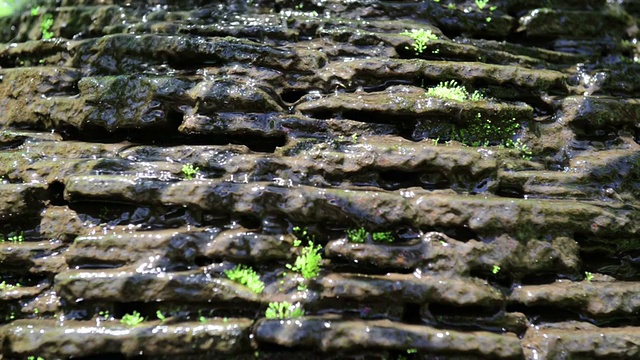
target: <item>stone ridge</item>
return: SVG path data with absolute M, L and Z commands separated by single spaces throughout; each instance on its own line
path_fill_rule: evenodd
M 600 0 L 512 0 L 492 0 L 482 9 L 475 1 L 281 0 L 131 0 L 43 0 L 38 8 L 20 8 L 0 22 L 0 359 L 136 358 L 141 359 L 541 359 L 638 357 L 640 216 L 640 48 L 637 44 L 639 7 L 635 1 L 618 4 Z M 432 95 L 433 87 L 459 96 Z M 418 45 L 418 33 L 431 39 Z

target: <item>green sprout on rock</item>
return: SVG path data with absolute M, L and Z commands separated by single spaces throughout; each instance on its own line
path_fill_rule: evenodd
M 145 320 L 141 315 L 139 312 L 135 311 L 134 310 L 132 314 L 125 314 L 120 321 L 121 323 L 132 327 L 137 325 L 141 323 Z
M 496 275 L 501 269 L 501 267 L 497 265 L 493 265 L 492 270 L 492 274 Z
M 591 272 L 585 272 L 585 279 L 587 282 L 591 282 L 593 280 L 594 276 Z
M 193 179 L 193 178 L 200 169 L 197 167 L 194 168 L 192 164 L 186 164 L 182 166 L 182 171 L 184 175 L 187 180 Z
M 364 243 L 368 235 L 368 232 L 362 227 L 358 229 L 350 229 L 346 230 L 347 236 L 347 237 L 351 242 L 358 243 Z
M 304 279 L 311 279 L 316 277 L 319 273 L 321 268 L 322 258 L 320 253 L 321 249 L 321 245 L 314 246 L 314 242 L 310 242 L 306 247 L 302 248 L 301 254 L 297 257 L 293 265 L 287 264 L 286 267 L 293 271 L 301 274 Z
M 12 290 L 15 288 L 21 287 L 20 283 L 14 284 L 16 285 L 7 284 L 6 281 L 2 281 L 0 284 L 0 290 Z
M 489 0 L 475 0 L 476 6 L 477 4 L 478 9 L 482 10 L 488 4 Z
M 157 310 L 156 313 L 157 318 L 162 322 L 165 322 L 166 320 L 166 316 L 159 310 Z
M 45 14 L 43 18 L 42 22 L 40 26 L 41 29 L 42 39 L 45 40 L 53 38 L 55 34 L 54 33 L 50 31 L 52 26 L 53 26 L 54 20 L 52 15 L 50 14 Z
M 372 239 L 377 242 L 383 242 L 390 243 L 394 242 L 394 238 L 392 232 L 388 231 L 389 232 L 374 232 L 372 235 Z
M 268 308 L 265 313 L 265 317 L 269 319 L 285 319 L 298 318 L 304 315 L 304 311 L 302 308 L 300 303 L 292 304 L 288 302 L 285 301 L 281 302 L 270 302 Z
M 357 229 L 349 229 L 346 231 L 348 240 L 351 242 L 358 243 L 364 243 L 367 238 L 368 238 L 370 233 L 363 228 Z M 395 240 L 392 232 L 388 231 L 386 232 L 375 232 L 371 234 L 371 238 L 376 242 L 382 242 L 391 243 Z
M 413 47 L 416 56 L 422 54 L 426 48 L 427 43 L 432 40 L 438 40 L 437 35 L 433 34 L 431 30 L 417 29 L 413 29 L 410 31 L 405 31 L 400 34 L 405 35 L 410 37 L 414 40 Z M 410 48 L 406 47 L 407 51 Z
M 242 265 L 236 265 L 233 269 L 224 271 L 225 275 L 231 280 L 240 284 L 248 287 L 252 291 L 258 294 L 262 293 L 265 287 L 265 285 L 261 280 L 258 274 L 250 267 Z
M 466 88 L 460 85 L 454 80 L 449 80 L 451 81 L 441 82 L 435 87 L 427 90 L 426 95 L 429 96 L 447 100 L 452 100 L 461 102 L 468 101 L 479 101 L 484 99 L 484 96 L 478 91 L 474 91 L 471 95 L 466 89 Z

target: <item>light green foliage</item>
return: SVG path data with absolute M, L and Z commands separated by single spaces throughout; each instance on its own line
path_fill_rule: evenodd
M 304 315 L 304 311 L 302 308 L 300 303 L 292 304 L 288 302 L 284 301 L 285 302 L 273 302 L 269 303 L 269 306 L 265 313 L 265 317 L 269 319 L 285 319 L 296 318 L 300 317 Z
M 10 234 L 6 240 L 5 240 L 4 236 L 0 235 L 0 243 L 4 243 L 5 241 L 9 241 L 15 243 L 22 243 L 24 240 L 24 236 L 22 232 L 18 233 L 16 233 Z
M 377 242 L 382 242 L 391 243 L 395 240 L 394 239 L 392 232 L 388 231 L 390 232 L 374 232 L 372 235 L 372 239 Z
M 54 33 L 50 31 L 51 27 L 53 26 L 54 20 L 52 15 L 50 14 L 45 14 L 43 18 L 42 22 L 40 26 L 42 35 L 42 39 L 45 40 L 50 39 L 54 37 Z
M 30 356 L 26 358 L 28 359 L 26 360 L 43 360 L 45 359 L 39 356 L 35 357 L 37 356 Z
M 531 160 L 532 156 L 532 152 L 530 148 L 519 139 L 516 140 L 508 139 L 505 143 L 504 147 L 518 150 L 520 152 L 522 159 L 529 160 Z
M 110 312 L 107 310 L 103 310 L 105 311 L 99 311 L 98 315 L 104 318 L 104 319 L 108 319 L 110 316 Z
M 456 5 L 453 3 L 449 3 L 447 7 L 447 8 L 451 10 L 455 10 L 456 9 Z
M 286 267 L 293 271 L 301 274 L 304 279 L 311 279 L 316 277 L 319 273 L 321 268 L 322 258 L 320 253 L 321 249 L 321 245 L 314 246 L 314 242 L 309 242 L 309 244 L 301 250 L 301 254 L 297 257 L 293 265 L 287 264 Z
M 139 312 L 135 311 L 131 314 L 125 314 L 120 321 L 121 323 L 126 325 L 129 326 L 135 326 L 141 323 L 145 320 L 140 314 Z
M 591 272 L 585 272 L 585 279 L 587 282 L 591 282 L 593 280 L 594 276 Z
M 39 15 L 40 7 L 41 6 L 33 6 L 35 7 L 31 7 L 30 11 L 31 15 L 32 16 L 34 17 Z
M 363 243 L 368 238 L 369 234 L 363 227 L 358 229 L 350 229 L 346 231 L 349 241 L 356 243 Z M 388 231 L 389 232 L 375 232 L 371 234 L 373 241 L 390 243 L 394 242 L 394 238 L 392 232 Z
M 307 228 L 301 228 L 298 226 L 294 226 L 292 229 L 294 234 L 299 240 L 303 240 L 307 242 L 311 242 L 315 241 L 315 236 L 309 232 Z M 298 240 L 297 245 L 294 241 L 294 246 L 298 246 L 302 243 Z
M 432 40 L 438 40 L 437 35 L 433 34 L 431 30 L 417 29 L 413 29 L 410 31 L 405 31 L 400 34 L 405 35 L 411 37 L 414 41 L 413 45 L 413 49 L 416 55 L 422 54 L 426 48 L 427 43 Z M 410 49 L 407 46 L 406 49 Z
M 500 266 L 496 265 L 493 265 L 492 269 L 492 273 L 495 275 L 496 274 L 501 270 Z
M 186 164 L 182 166 L 182 171 L 185 177 L 185 179 L 189 179 L 187 180 L 193 179 L 193 178 L 200 169 L 197 167 L 194 168 L 192 164 Z
M 224 272 L 227 277 L 231 280 L 243 285 L 247 286 L 250 290 L 258 294 L 262 293 L 265 287 L 258 274 L 250 267 L 242 265 L 238 265 L 231 269 Z
M 164 316 L 164 314 L 159 310 L 157 310 L 156 313 L 157 318 L 162 322 L 165 322 L 166 320 L 166 316 Z
M 441 82 L 435 87 L 427 90 L 426 95 L 443 99 L 459 101 L 459 102 L 468 101 L 479 101 L 484 99 L 484 96 L 479 91 L 475 91 L 470 95 L 466 88 L 460 85 L 454 80 L 451 80 L 446 82 Z
M 12 290 L 15 288 L 21 287 L 22 286 L 18 283 L 14 285 L 8 284 L 7 285 L 6 281 L 2 281 L 0 284 L 0 290 L 8 290 L 6 291 Z
M 203 316 L 199 316 L 198 320 L 200 321 L 198 322 L 205 323 L 207 322 L 207 318 Z
M 488 4 L 489 0 L 475 0 L 476 6 L 477 4 L 478 9 L 482 10 Z
M 346 230 L 347 236 L 349 240 L 350 241 L 356 243 L 363 243 L 366 239 L 368 235 L 368 233 L 364 228 L 361 228 L 357 229 L 350 229 Z

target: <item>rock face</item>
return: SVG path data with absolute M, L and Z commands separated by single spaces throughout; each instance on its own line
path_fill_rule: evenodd
M 640 302 L 640 73 L 636 3 L 582 0 L 522 0 L 458 1 L 395 2 L 371 0 L 342 1 L 186 0 L 146 1 L 48 0 L 33 8 L 17 8 L 0 22 L 0 359 L 136 358 L 141 359 L 328 359 L 526 359 L 637 358 Z

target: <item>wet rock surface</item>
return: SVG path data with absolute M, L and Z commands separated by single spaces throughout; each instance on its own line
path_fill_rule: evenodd
M 0 22 L 0 359 L 44 358 L 232 359 L 513 359 L 638 358 L 640 297 L 640 75 L 637 19 L 640 7 L 634 2 L 492 0 L 482 9 L 473 1 L 128 1 L 67 0 L 43 2 L 38 10 L 22 8 Z M 262 283 L 259 290 L 228 275 L 238 266 L 251 267 Z M 440 82 L 465 87 L 459 98 L 438 97 L 431 92 Z M 322 258 L 308 277 L 300 259 L 311 260 L 314 248 Z M 408 34 L 413 29 L 429 30 L 432 36 L 420 46 Z M 51 16 L 53 37 L 44 36 L 43 23 Z M 274 316 L 274 304 L 296 304 Z

